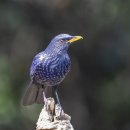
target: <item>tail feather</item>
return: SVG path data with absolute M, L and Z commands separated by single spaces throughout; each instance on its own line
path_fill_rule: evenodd
M 33 104 L 34 103 L 35 103 L 38 92 L 38 86 L 37 86 L 31 82 L 28 87 L 22 99 L 22 103 L 24 106 Z
M 28 105 L 32 105 L 34 103 L 43 104 L 44 102 L 43 94 L 44 88 L 43 88 L 40 86 L 38 86 L 31 82 L 28 87 L 22 99 L 22 105 L 27 106 Z M 45 94 L 47 98 L 50 97 L 52 97 L 52 87 L 46 87 L 45 90 Z
M 41 86 L 38 90 L 37 96 L 35 102 L 39 104 L 45 103 L 44 102 L 43 92 L 44 90 Z

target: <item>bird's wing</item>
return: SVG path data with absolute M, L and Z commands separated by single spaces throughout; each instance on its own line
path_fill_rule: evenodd
M 33 76 L 38 65 L 39 65 L 45 60 L 46 56 L 46 54 L 42 52 L 41 52 L 35 56 L 32 63 L 30 70 L 30 76 Z

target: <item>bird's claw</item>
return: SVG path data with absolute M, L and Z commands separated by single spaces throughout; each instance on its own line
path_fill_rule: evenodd
M 55 111 L 56 118 L 60 120 L 64 112 L 63 111 L 62 107 L 58 104 L 56 104 Z

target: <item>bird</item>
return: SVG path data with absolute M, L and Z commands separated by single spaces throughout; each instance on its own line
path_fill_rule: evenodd
M 30 83 L 22 99 L 22 103 L 24 106 L 31 105 L 35 103 L 41 104 L 45 103 L 47 98 L 46 97 L 45 90 L 48 88 L 53 88 L 57 103 L 61 106 L 57 92 L 59 84 L 63 81 L 68 73 L 69 73 L 71 65 L 71 61 L 68 53 L 68 49 L 70 45 L 74 42 L 83 38 L 82 36 L 74 36 L 67 34 L 59 34 L 52 39 L 44 51 L 42 51 L 35 56 L 32 62 L 32 64 L 30 68 Z

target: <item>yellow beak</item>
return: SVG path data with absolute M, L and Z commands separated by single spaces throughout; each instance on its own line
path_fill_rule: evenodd
M 83 39 L 83 37 L 81 36 L 74 36 L 69 40 L 67 41 L 70 43 L 71 43 L 81 39 Z

